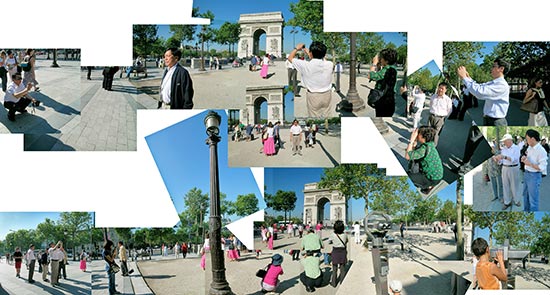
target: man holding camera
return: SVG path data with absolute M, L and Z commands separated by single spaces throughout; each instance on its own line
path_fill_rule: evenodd
M 299 43 L 293 51 L 288 55 L 288 60 L 301 75 L 302 82 L 307 90 L 306 100 L 307 104 L 308 112 L 310 118 L 326 118 L 329 112 L 332 95 L 331 91 L 332 81 L 333 63 L 329 61 L 323 60 L 326 54 L 327 48 L 323 43 L 314 40 L 308 50 L 303 43 Z M 309 57 L 309 61 L 301 60 L 295 57 L 298 51 L 303 51 Z
M 32 82 L 25 85 L 22 82 L 22 78 L 21 73 L 17 72 L 10 77 L 12 77 L 12 81 L 8 86 L 4 99 L 4 105 L 8 110 L 8 119 L 11 121 L 15 121 L 15 112 L 25 113 L 27 112 L 26 108 L 29 104 L 33 103 L 33 106 L 37 106 L 41 103 L 29 95 L 30 90 L 33 86 Z

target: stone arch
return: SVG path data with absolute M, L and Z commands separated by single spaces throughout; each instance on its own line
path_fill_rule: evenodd
M 317 183 L 310 183 L 304 185 L 304 223 L 306 224 L 310 223 L 315 224 L 319 221 L 323 221 L 329 225 L 331 225 L 337 220 L 342 220 L 346 223 L 347 218 L 346 214 L 347 210 L 347 202 L 343 195 L 337 191 L 325 189 L 320 189 L 317 187 Z M 330 201 L 330 209 L 329 220 L 324 220 L 324 206 Z
M 266 35 L 266 52 L 279 58 L 282 56 L 283 48 L 283 37 L 284 19 L 281 12 L 269 12 L 267 13 L 241 14 L 239 20 L 241 31 L 239 38 L 238 53 L 238 58 L 245 58 L 251 56 L 252 54 L 259 55 L 259 38 L 264 32 Z
M 260 122 L 260 104 L 267 100 L 267 121 L 270 121 L 274 123 L 278 121 L 284 122 L 284 85 L 273 85 L 271 86 L 259 86 L 247 87 L 246 92 L 246 108 L 240 113 L 241 115 L 240 119 L 243 124 L 256 124 Z

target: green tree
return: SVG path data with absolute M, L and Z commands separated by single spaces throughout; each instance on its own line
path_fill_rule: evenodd
M 456 222 L 456 207 L 455 202 L 454 202 L 450 200 L 446 200 L 438 211 L 436 215 L 436 219 L 439 220 L 445 220 L 446 224 L 451 224 L 452 222 Z
M 133 57 L 141 56 L 145 57 L 149 56 L 152 52 L 153 47 L 152 45 L 156 42 L 157 38 L 157 25 L 133 25 Z
M 503 244 L 506 239 L 508 239 L 511 245 L 528 249 L 532 247 L 536 241 L 538 234 L 539 234 L 537 224 L 533 213 L 515 212 L 509 212 L 507 218 L 500 221 L 495 225 L 494 239 L 499 244 Z
M 508 219 L 508 212 L 496 212 L 474 211 L 471 206 L 464 207 L 464 213 L 471 221 L 473 227 L 477 227 L 483 229 L 487 228 L 489 231 L 489 238 L 488 242 L 491 247 L 492 245 L 493 239 L 495 232 L 495 227 L 498 222 Z
M 209 207 L 209 198 L 208 194 L 204 193 L 199 189 L 195 187 L 190 190 L 184 197 L 185 212 L 186 222 L 189 221 L 194 223 L 198 225 L 196 229 L 196 235 L 202 237 L 204 233 L 204 219 L 208 213 Z
M 411 85 L 417 85 L 421 87 L 419 88 L 430 90 L 428 91 L 433 91 L 436 89 L 438 81 L 439 81 L 439 76 L 437 75 L 432 75 L 431 71 L 427 68 L 422 68 L 411 74 L 408 78 L 408 84 Z
M 411 220 L 412 220 L 426 224 L 435 220 L 435 213 L 441 205 L 441 200 L 435 195 L 418 201 L 415 207 L 411 213 Z
M 168 48 L 180 48 L 181 44 L 180 41 L 175 38 L 171 37 L 169 37 L 165 42 L 165 47 Z
M 365 63 L 370 63 L 375 55 L 379 53 L 383 49 L 387 46 L 381 34 L 378 33 L 368 32 L 357 33 L 357 58 Z
M 530 249 L 533 253 L 545 255 L 546 257 L 550 256 L 550 214 L 546 212 L 540 221 L 536 223 L 535 229 L 538 233 L 534 242 L 531 246 Z
M 128 247 L 129 247 L 130 242 L 131 244 L 132 234 L 132 228 L 116 228 L 114 229 L 119 238 L 123 241 L 127 248 Z
M 384 198 L 399 191 L 401 182 L 400 177 L 392 177 L 386 176 L 385 170 L 379 169 L 373 164 L 342 164 L 333 168 L 324 169 L 324 173 L 318 185 L 319 188 L 325 188 L 339 191 L 345 196 L 346 200 L 353 198 L 357 199 L 361 198 L 365 198 L 365 215 L 368 215 L 370 201 L 380 198 Z
M 475 68 L 477 68 L 475 61 L 477 57 L 482 57 L 481 51 L 484 47 L 481 42 L 443 42 L 443 68 L 444 72 L 449 74 L 450 81 L 458 90 L 460 82 L 457 73 L 458 66 L 465 66 L 470 71 Z M 475 77 L 472 71 L 471 75 L 477 82 L 480 77 Z
M 279 190 L 273 195 L 265 193 L 265 198 L 266 206 L 276 211 L 284 211 L 284 219 L 285 223 L 287 219 L 287 212 L 294 210 L 295 206 L 297 200 L 296 193 L 292 191 L 287 191 Z
M 287 25 L 301 28 L 301 30 L 311 35 L 312 40 L 318 40 L 320 34 L 323 34 L 323 1 L 316 1 L 300 0 L 294 3 L 290 3 L 290 12 L 294 15 L 291 19 L 287 21 Z
M 214 39 L 215 42 L 224 45 L 228 45 L 229 54 L 231 57 L 231 47 L 235 45 L 239 40 L 239 36 L 241 31 L 241 27 L 238 23 L 224 22 L 216 32 Z
M 64 234 L 62 228 L 56 224 L 52 219 L 46 218 L 46 220 L 37 225 L 36 230 L 38 240 L 49 245 L 49 243 L 54 242 L 54 243 L 64 238 Z
M 90 237 L 88 231 L 92 228 L 91 219 L 92 221 L 91 214 L 87 212 L 62 212 L 60 215 L 60 219 L 58 223 L 61 227 L 66 237 L 71 237 L 64 244 L 66 248 L 71 248 L 68 246 L 72 246 L 73 252 L 73 260 L 76 260 L 76 247 L 79 246 L 90 243 Z
M 407 45 L 401 45 L 396 49 L 397 53 L 397 63 L 400 64 L 406 64 L 407 58 Z
M 249 194 L 243 195 L 238 195 L 236 200 L 233 204 L 235 214 L 239 216 L 243 216 L 250 215 L 258 211 L 259 210 L 258 205 L 258 200 L 253 192 Z

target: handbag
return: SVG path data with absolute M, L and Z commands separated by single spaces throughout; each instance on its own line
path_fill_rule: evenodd
M 114 263 L 110 264 L 109 273 L 118 273 L 120 270 L 120 266 L 117 265 L 117 264 L 113 262 Z
M 395 84 L 395 81 L 397 73 L 395 69 L 391 66 L 385 73 L 383 79 L 379 80 L 376 84 L 380 83 L 383 84 L 382 89 L 378 89 L 374 88 L 370 90 L 367 101 L 367 104 L 372 107 L 375 108 L 375 107 L 377 103 L 382 97 L 386 95 L 391 86 L 387 83 L 391 83 Z
M 368 96 L 367 103 L 368 105 L 374 108 L 376 104 L 380 99 L 380 98 L 384 96 L 385 92 L 385 90 L 381 90 L 373 88 L 374 89 L 371 89 Z
M 264 279 L 271 264 L 269 264 L 265 267 L 266 268 L 260 269 L 256 272 L 256 276 L 260 278 Z
M 538 101 L 536 98 L 532 98 L 531 100 L 527 102 L 523 102 L 520 108 L 522 110 L 531 113 L 538 113 Z

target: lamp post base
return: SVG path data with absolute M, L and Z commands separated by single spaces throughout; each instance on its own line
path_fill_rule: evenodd
M 347 96 L 346 94 L 346 98 L 353 106 L 353 110 L 354 112 L 359 111 L 365 109 L 365 101 L 359 97 L 358 93 L 356 91 L 354 92 L 348 92 Z

